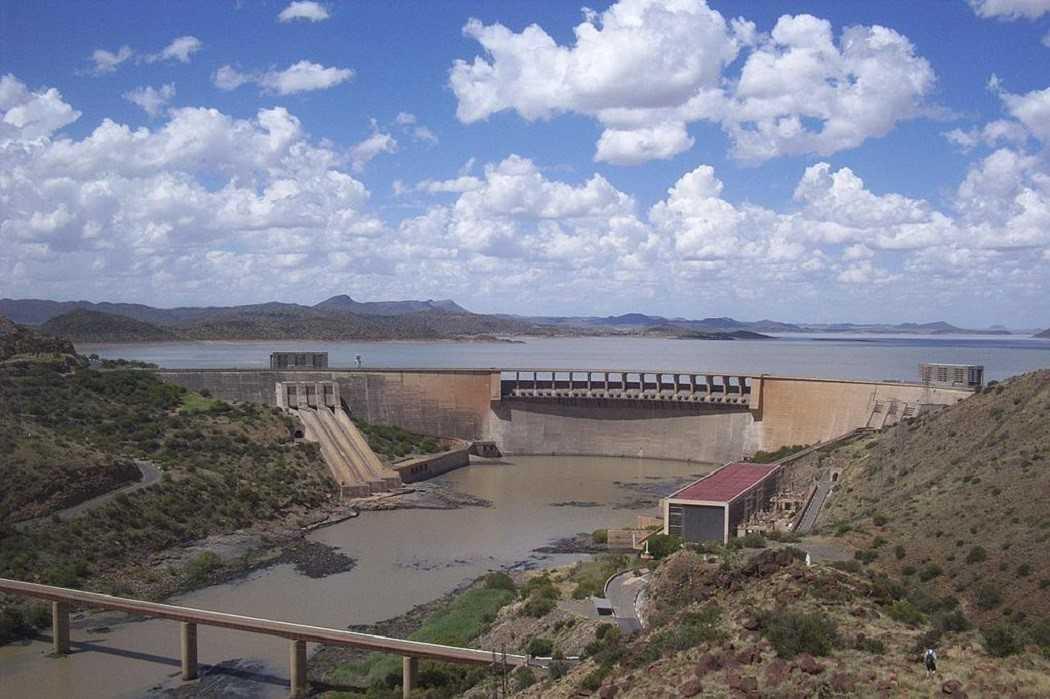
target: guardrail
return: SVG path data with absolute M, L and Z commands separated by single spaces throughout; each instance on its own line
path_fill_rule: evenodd
M 197 625 L 211 626 L 287 638 L 290 642 L 290 697 L 300 697 L 305 694 L 307 685 L 306 642 L 313 642 L 397 654 L 403 657 L 403 693 L 407 698 L 416 685 L 419 658 L 424 658 L 459 664 L 519 666 L 529 664 L 529 656 L 502 653 L 398 639 L 350 631 L 137 600 L 40 584 L 0 578 L 0 592 L 50 601 L 52 605 L 52 625 L 53 651 L 56 656 L 67 654 L 70 648 L 69 617 L 71 605 L 116 610 L 148 617 L 181 621 L 181 666 L 183 680 L 197 679 L 198 673 L 197 650 Z

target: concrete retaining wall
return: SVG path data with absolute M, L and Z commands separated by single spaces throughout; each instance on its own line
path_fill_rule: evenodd
M 428 479 L 461 467 L 469 465 L 469 445 L 464 447 L 436 454 L 418 457 L 393 464 L 393 468 L 400 476 L 403 483 L 410 483 Z

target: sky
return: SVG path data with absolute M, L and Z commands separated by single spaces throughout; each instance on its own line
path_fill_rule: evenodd
M 545 315 L 649 314 L 820 322 L 950 321 L 965 326 L 1050 327 L 1050 0 L 951 0 L 905 3 L 660 0 L 621 0 L 615 3 L 230 1 L 170 3 L 5 0 L 0 6 L 0 297 L 135 302 L 167 307 L 285 301 L 312 304 L 342 292 L 361 300 L 452 298 L 473 311 Z

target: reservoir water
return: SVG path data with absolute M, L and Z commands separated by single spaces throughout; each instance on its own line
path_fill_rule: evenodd
M 365 367 L 460 368 L 536 368 L 669 370 L 818 377 L 916 381 L 920 362 L 937 362 L 985 365 L 987 380 L 998 380 L 1034 369 L 1050 367 L 1050 340 L 1018 336 L 943 336 L 835 335 L 793 335 L 767 340 L 716 341 L 629 337 L 519 338 L 517 342 L 390 341 L 378 342 L 259 341 L 227 342 L 188 342 L 149 344 L 77 344 L 80 353 L 152 362 L 166 368 L 267 368 L 271 351 L 326 351 L 332 367 L 353 367 L 356 354 L 361 356 Z
M 339 628 L 387 619 L 440 596 L 485 572 L 530 562 L 543 567 L 575 559 L 571 555 L 535 553 L 536 549 L 561 538 L 600 528 L 633 525 L 639 513 L 657 514 L 656 499 L 711 468 L 702 464 L 641 459 L 537 456 L 478 462 L 434 480 L 450 488 L 489 500 L 493 506 L 442 510 L 399 510 L 362 513 L 359 517 L 312 533 L 309 538 L 334 546 L 358 562 L 351 571 L 314 580 L 299 574 L 290 566 L 275 566 L 231 583 L 199 590 L 173 599 L 174 604 Z M 74 625 L 72 655 L 57 660 L 45 657 L 51 645 L 43 640 L 0 647 L 0 695 L 7 697 L 141 697 L 156 685 L 178 687 L 179 630 L 177 623 L 163 620 L 127 622 L 117 619 L 99 634 L 88 631 L 102 622 Z M 205 627 L 199 627 L 200 660 L 207 665 L 241 657 L 261 664 L 251 675 L 253 696 L 287 697 L 287 642 L 282 639 Z

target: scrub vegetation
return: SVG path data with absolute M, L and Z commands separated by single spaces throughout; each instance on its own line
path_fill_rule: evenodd
M 138 581 L 121 577 L 129 566 L 146 564 L 153 553 L 211 535 L 227 533 L 258 523 L 291 517 L 328 501 L 335 492 L 316 445 L 294 443 L 290 418 L 262 406 L 215 401 L 163 382 L 147 370 L 90 370 L 87 360 L 73 355 L 42 355 L 10 359 L 0 367 L 0 480 L 5 484 L 0 499 L 0 576 L 108 592 L 134 593 Z M 148 460 L 164 474 L 153 486 L 114 498 L 65 522 L 46 517 L 51 513 L 140 477 L 133 460 Z M 15 599 L 0 600 L 6 632 L 25 631 L 33 610 Z M 213 561 L 203 561 L 179 576 L 184 584 L 204 580 Z M 14 522 L 44 516 L 39 523 L 16 527 Z

